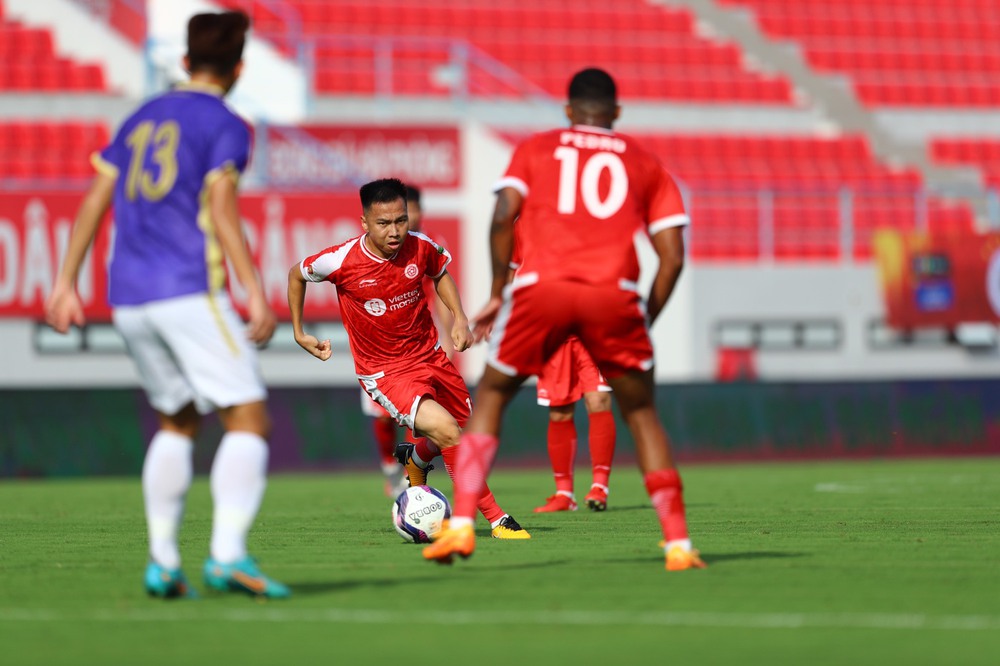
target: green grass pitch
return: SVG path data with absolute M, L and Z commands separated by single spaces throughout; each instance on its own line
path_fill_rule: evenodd
M 501 504 L 534 534 L 532 541 L 492 541 L 480 517 L 478 550 L 470 560 L 447 567 L 422 562 L 418 546 L 403 544 L 390 525 L 390 507 L 377 472 L 273 476 L 250 547 L 266 572 L 293 586 L 293 599 L 262 603 L 243 596 L 204 596 L 195 602 L 146 599 L 140 585 L 147 550 L 138 478 L 0 482 L 0 651 L 4 664 L 464 664 L 812 664 L 998 664 L 1000 654 L 1000 459 L 926 460 L 684 466 L 690 530 L 710 569 L 665 573 L 655 519 L 634 466 L 620 465 L 614 472 L 608 512 L 535 515 L 530 511 L 552 491 L 547 472 L 499 469 L 490 481 Z M 187 571 L 198 587 L 208 541 L 210 506 L 206 479 L 198 478 L 191 494 L 181 543 Z M 451 485 L 439 470 L 430 479 L 450 494 Z M 580 469 L 577 480 L 584 489 L 590 472 Z

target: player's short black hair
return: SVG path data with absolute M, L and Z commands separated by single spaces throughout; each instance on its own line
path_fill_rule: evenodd
M 206 69 L 217 75 L 228 75 L 241 60 L 250 24 L 249 17 L 242 11 L 236 10 L 217 13 L 203 13 L 192 16 L 188 23 L 187 42 L 187 54 L 191 73 Z
M 406 193 L 406 198 L 407 202 L 411 202 L 415 203 L 419 207 L 421 204 L 421 191 L 417 187 L 410 185 L 405 185 Z
M 568 98 L 571 102 L 575 101 L 582 102 L 593 102 L 614 107 L 617 103 L 617 89 L 614 79 L 604 70 L 597 68 L 587 68 L 576 73 L 572 78 L 568 87 Z
M 363 210 L 368 211 L 373 204 L 378 203 L 390 203 L 400 199 L 407 200 L 407 190 L 405 185 L 397 178 L 386 178 L 373 181 L 361 186 L 359 193 Z

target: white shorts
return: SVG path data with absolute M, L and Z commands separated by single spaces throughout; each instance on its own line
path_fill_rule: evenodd
M 174 415 L 192 401 L 201 414 L 221 408 L 264 400 L 268 396 L 260 373 L 257 350 L 245 335 L 245 325 L 225 293 L 211 295 L 202 293 L 155 301 L 137 306 L 118 306 L 113 309 L 113 323 L 123 337 L 129 352 L 136 364 L 142 384 L 151 405 L 162 414 Z

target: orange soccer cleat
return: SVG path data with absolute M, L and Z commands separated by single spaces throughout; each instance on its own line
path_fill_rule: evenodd
M 420 467 L 413 459 L 415 444 L 403 442 L 397 445 L 395 452 L 395 456 L 398 462 L 404 467 L 408 481 L 409 487 L 413 487 L 421 485 L 427 485 L 427 473 L 435 467 L 429 464 L 425 467 Z
M 676 544 L 666 552 L 665 561 L 665 567 L 667 571 L 681 571 L 689 569 L 702 569 L 707 567 L 706 563 L 700 559 L 698 550 L 687 550 Z
M 578 507 L 572 494 L 564 491 L 558 491 L 555 495 L 548 497 L 545 504 L 534 509 L 534 513 L 541 513 L 567 511 L 576 511 Z
M 434 542 L 423 549 L 423 557 L 428 560 L 432 560 L 442 564 L 451 564 L 456 554 L 464 559 L 470 557 L 475 549 L 475 533 L 472 525 L 467 525 L 463 527 L 452 529 L 446 523 L 442 525 L 442 529 L 434 538 Z

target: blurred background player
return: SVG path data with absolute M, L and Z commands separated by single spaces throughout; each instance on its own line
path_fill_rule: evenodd
M 263 575 L 247 552 L 246 539 L 265 493 L 270 421 L 255 345 L 264 345 L 272 336 L 277 320 L 268 304 L 246 243 L 238 212 L 237 180 L 248 162 L 252 140 L 250 128 L 221 100 L 239 79 L 249 19 L 241 12 L 195 15 L 189 20 L 184 64 L 191 80 L 143 104 L 124 122 L 110 145 L 91 159 L 98 172 L 79 208 L 64 262 L 46 306 L 46 319 L 59 333 L 86 323 L 76 285 L 81 265 L 107 210 L 113 201 L 116 235 L 107 277 L 114 322 L 136 364 L 146 395 L 159 416 L 159 428 L 147 450 L 142 475 L 150 551 L 144 582 L 148 594 L 160 597 L 192 596 L 192 591 L 182 571 L 177 537 L 193 472 L 192 451 L 202 412 L 217 411 L 225 431 L 213 461 L 210 483 L 214 508 L 210 553 L 203 570 L 205 585 L 218 590 L 244 591 L 260 597 L 288 597 L 289 588 Z M 249 325 L 236 314 L 225 288 L 224 257 L 248 293 Z
M 459 446 L 451 523 L 423 553 L 424 558 L 446 564 L 475 552 L 475 536 L 472 526 L 473 508 L 495 458 L 503 412 L 526 377 L 541 372 L 547 359 L 572 335 L 577 335 L 611 385 L 624 419 L 633 435 L 645 484 L 664 533 L 665 566 L 668 572 L 705 567 L 688 536 L 681 484 L 668 439 L 654 405 L 654 354 L 647 326 L 659 315 L 675 287 L 684 263 L 683 227 L 689 223 L 678 188 L 656 158 L 631 139 L 612 131 L 620 112 L 614 80 L 601 69 L 584 69 L 571 78 L 565 111 L 572 126 L 534 135 L 517 146 L 505 176 L 499 181 L 490 237 L 493 273 L 490 301 L 474 321 L 477 337 L 492 328 L 487 366 L 477 388 L 476 404 Z M 647 302 L 638 293 L 639 264 L 632 238 L 638 228 L 646 229 L 659 260 Z M 513 250 L 515 219 L 522 262 L 515 279 L 507 286 L 507 274 Z
M 438 296 L 452 314 L 451 342 L 457 352 L 465 351 L 472 340 L 456 284 L 446 269 L 452 258 L 446 249 L 421 233 L 409 233 L 405 187 L 398 179 L 381 179 L 360 187 L 364 234 L 306 258 L 289 269 L 288 300 L 296 342 L 312 355 L 326 362 L 332 355 L 330 340 L 321 341 L 303 330 L 302 319 L 307 283 L 328 281 L 335 284 L 359 382 L 368 394 L 400 424 L 422 438 L 415 444 L 401 444 L 401 456 L 412 486 L 425 484 L 431 460 L 441 454 L 450 473 L 454 471 L 455 448 L 472 406 L 464 380 L 441 347 L 437 329 L 431 316 L 423 286 L 424 275 L 433 279 Z M 481 483 L 473 503 L 490 523 L 493 538 L 526 539 L 531 535 L 499 507 L 486 485 Z
M 612 412 L 611 389 L 578 338 L 571 336 L 549 359 L 538 378 L 536 393 L 538 404 L 549 408 L 549 420 L 547 434 L 547 448 L 557 492 L 548 498 L 545 504 L 534 509 L 536 513 L 574 511 L 578 508 L 574 493 L 574 469 L 578 439 L 574 418 L 576 403 L 582 398 L 588 413 L 589 423 L 588 436 L 592 470 L 592 485 L 585 498 L 588 508 L 594 511 L 606 511 L 610 475 L 615 449 L 616 429 Z M 513 281 L 521 262 L 519 246 L 515 241 L 508 280 Z
M 536 513 L 577 510 L 574 492 L 574 468 L 577 445 L 577 433 L 574 418 L 576 404 L 582 399 L 587 410 L 589 422 L 588 436 L 592 473 L 592 484 L 585 498 L 586 505 L 593 511 L 604 511 L 607 507 L 610 474 L 615 448 L 616 431 L 612 410 L 611 389 L 577 337 L 571 336 L 548 361 L 539 377 L 536 391 L 538 404 L 549 407 L 547 447 L 557 492 L 548 498 L 545 504 L 534 509 Z

